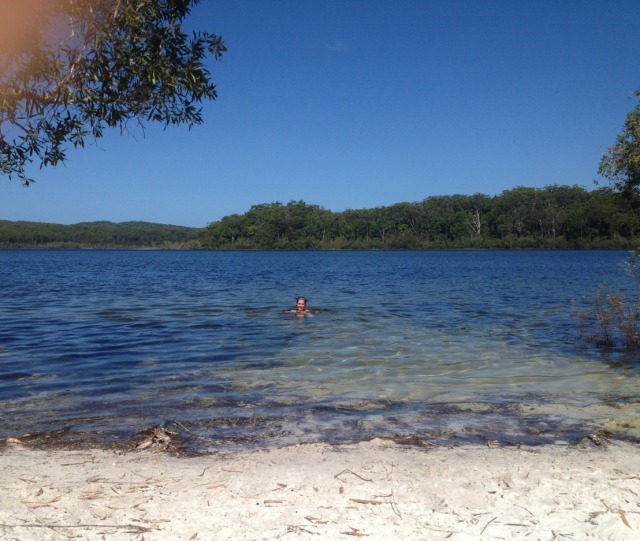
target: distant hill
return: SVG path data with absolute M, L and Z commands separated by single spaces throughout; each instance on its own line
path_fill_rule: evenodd
M 203 230 L 199 228 L 160 224 L 136 221 L 116 223 L 107 221 L 86 222 L 68 225 L 21 221 L 10 221 L 0 220 L 0 249 L 23 248 L 138 248 L 188 249 L 200 247 L 199 238 Z
M 390 206 L 334 212 L 303 201 L 278 202 L 254 205 L 246 213 L 228 215 L 204 228 L 193 228 L 136 221 L 119 223 L 95 222 L 62 225 L 32 222 L 0 221 L 0 248 L 208 249 L 215 250 L 412 249 L 636 249 L 640 240 L 640 213 L 608 187 L 589 191 L 580 186 L 549 185 L 543 188 L 516 187 L 493 197 L 479 193 L 471 195 L 431 196 L 421 201 L 397 203 Z

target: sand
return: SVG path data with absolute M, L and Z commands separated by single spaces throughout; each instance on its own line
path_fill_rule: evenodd
M 380 439 L 362 443 L 338 446 L 313 444 L 235 454 L 231 456 L 211 455 L 188 458 L 145 450 L 122 452 L 99 450 L 36 450 L 20 443 L 7 444 L 0 452 L 0 538 L 8 540 L 65 540 L 69 539 L 110 540 L 186 540 L 339 539 L 360 538 L 368 540 L 481 540 L 504 539 L 549 540 L 640 540 L 640 446 L 626 442 L 605 442 L 597 446 L 588 441 L 580 445 L 504 446 L 495 444 L 459 446 L 407 446 Z

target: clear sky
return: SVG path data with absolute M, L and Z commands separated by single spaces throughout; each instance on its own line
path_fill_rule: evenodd
M 188 24 L 223 36 L 229 51 L 211 67 L 220 98 L 204 106 L 205 123 L 192 129 L 151 127 L 123 135 L 114 130 L 92 147 L 69 151 L 67 165 L 32 172 L 38 182 L 26 189 L 17 181 L 0 178 L 0 219 L 65 223 L 102 220 L 119 221 L 135 220 L 201 227 L 232 213 L 244 213 L 254 204 L 300 200 L 335 211 L 383 206 L 406 201 L 420 201 L 431 195 L 476 194 L 495 195 L 517 186 L 542 187 L 552 184 L 578 184 L 592 190 L 601 154 L 613 143 L 635 101 L 629 97 L 640 85 L 640 4 L 637 0 L 597 1 L 504 0 L 201 0 Z

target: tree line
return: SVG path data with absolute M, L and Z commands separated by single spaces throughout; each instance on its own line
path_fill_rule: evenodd
M 419 202 L 404 202 L 382 207 L 336 212 L 302 201 L 265 203 L 252 206 L 246 213 L 228 215 L 204 228 L 197 228 L 141 222 L 94 222 L 66 225 L 31 222 L 0 221 L 0 248 L 73 248 L 235 249 L 295 250 L 328 249 L 451 249 L 476 248 L 507 249 L 511 248 L 542 249 L 636 248 L 640 239 L 640 215 L 637 209 L 609 187 L 588 191 L 584 187 L 551 185 L 544 188 L 517 187 L 493 197 L 481 194 L 467 195 L 431 196 Z
M 125 222 L 121 223 L 103 222 L 94 222 L 69 225 L 29 222 L 0 221 L 0 248 L 8 249 L 19 248 L 101 248 L 105 249 L 114 248 L 154 248 L 173 249 L 196 248 L 200 247 L 199 237 L 202 229 L 142 222 Z
M 517 248 L 576 249 L 589 248 L 634 248 L 640 236 L 640 217 L 638 211 L 609 187 L 588 191 L 582 186 L 551 185 L 543 188 L 516 187 L 493 197 L 481 194 L 467 195 L 431 196 L 419 202 L 407 202 L 376 208 L 335 212 L 301 201 L 281 202 L 253 205 L 247 213 L 229 215 L 206 226 L 200 237 L 201 247 L 208 249 L 368 249 Z

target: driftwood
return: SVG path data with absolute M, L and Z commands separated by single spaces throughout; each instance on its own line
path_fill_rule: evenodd
M 153 428 L 148 431 L 148 434 L 144 440 L 136 445 L 135 450 L 142 450 L 152 448 L 152 450 L 161 451 L 166 450 L 170 443 L 172 438 L 173 437 L 177 436 L 177 432 L 172 432 L 164 428 Z

